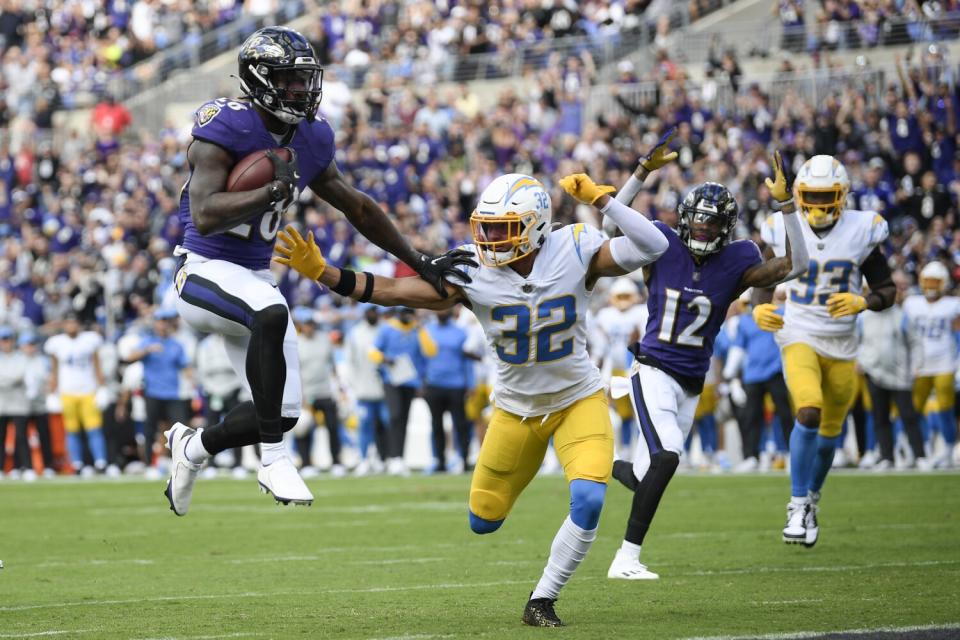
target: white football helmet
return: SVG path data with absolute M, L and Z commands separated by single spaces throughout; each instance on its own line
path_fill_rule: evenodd
M 542 246 L 550 232 L 552 213 L 551 199 L 545 188 L 538 180 L 524 174 L 507 174 L 494 180 L 482 193 L 476 208 L 470 217 L 471 234 L 478 249 L 478 256 L 482 263 L 488 266 L 502 266 L 523 258 Z
M 818 155 L 809 159 L 803 164 L 794 181 L 794 193 L 797 204 L 806 217 L 808 224 L 815 229 L 828 227 L 836 223 L 843 211 L 850 188 L 850 181 L 843 165 L 831 155 Z
M 945 292 L 950 282 L 950 275 L 945 265 L 939 261 L 933 261 L 926 264 L 920 273 L 920 288 L 923 295 L 929 299 L 937 299 Z

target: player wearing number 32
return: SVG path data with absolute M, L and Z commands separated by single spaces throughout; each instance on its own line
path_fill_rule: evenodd
M 782 536 L 785 543 L 814 546 L 819 532 L 817 514 L 820 491 L 831 465 L 844 419 L 856 395 L 855 359 L 857 352 L 856 315 L 865 309 L 879 311 L 891 306 L 897 292 L 880 246 L 889 233 L 886 221 L 874 212 L 843 210 L 850 185 L 844 166 L 830 155 L 813 156 L 802 165 L 794 184 L 794 195 L 803 213 L 802 234 L 811 259 L 805 276 L 789 284 L 784 316 L 775 315 L 771 291 L 760 292 L 752 315 L 761 329 L 775 331 L 782 353 L 786 383 L 796 411 L 796 422 L 790 436 L 791 476 L 791 497 Z M 783 251 L 784 223 L 776 213 L 763 225 L 761 234 L 772 256 Z M 872 293 L 865 297 L 860 293 L 863 276 L 868 280 Z
M 629 390 L 640 434 L 632 461 L 616 460 L 612 474 L 634 494 L 624 540 L 608 570 L 608 578 L 634 580 L 655 579 L 659 577 L 640 563 L 640 550 L 664 491 L 673 476 L 691 428 L 716 339 L 731 303 L 749 287 L 768 287 L 801 274 L 806 268 L 808 257 L 778 152 L 774 159 L 774 179 L 766 182 L 782 205 L 788 240 L 785 256 L 764 261 L 756 244 L 748 240 L 731 241 L 739 213 L 737 202 L 726 187 L 709 181 L 691 190 L 678 205 L 678 233 L 659 222 L 655 223 L 669 240 L 669 248 L 659 260 L 645 269 L 644 277 L 648 288 L 648 323 L 642 340 L 630 348 L 637 358 L 631 370 Z M 618 196 L 629 202 L 638 192 L 641 180 L 631 179 Z M 647 164 L 658 161 L 654 155 L 644 160 Z
M 599 277 L 624 275 L 656 260 L 668 247 L 666 236 L 642 215 L 606 195 L 615 188 L 596 184 L 584 174 L 565 176 L 559 184 L 578 201 L 597 206 L 618 222 L 626 235 L 608 241 L 595 226 L 576 224 L 551 230 L 551 198 L 541 183 L 528 175 L 511 174 L 498 177 L 484 190 L 470 219 L 473 242 L 460 249 L 479 258 L 465 271 L 473 281 L 447 284 L 448 297 L 442 297 L 428 284 L 416 278 L 395 279 L 354 273 L 328 266 L 310 235 L 305 242 L 293 228 L 280 233 L 276 260 L 351 297 L 380 304 L 443 309 L 460 302 L 470 306 L 480 322 L 497 364 L 493 403 L 495 407 L 472 478 L 469 500 L 469 525 L 474 532 L 485 535 L 500 528 L 516 500 L 540 468 L 551 436 L 568 481 L 571 509 L 554 540 L 548 563 L 524 610 L 522 621 L 532 626 L 561 626 L 553 603 L 594 541 L 611 469 L 614 443 L 603 382 L 586 351 L 586 318 L 589 297 Z
M 175 252 L 181 259 L 175 280 L 178 312 L 194 330 L 223 335 L 232 365 L 254 398 L 229 412 L 222 422 L 199 433 L 178 423 L 166 434 L 172 457 L 171 476 L 165 493 L 176 515 L 186 514 L 200 465 L 213 454 L 231 448 L 260 442 L 262 465 L 258 473 L 258 484 L 282 503 L 311 504 L 313 497 L 284 451 L 281 436 L 297 422 L 302 401 L 295 331 L 285 300 L 279 292 L 269 270 L 274 241 L 285 209 L 295 201 L 300 190 L 307 187 L 340 211 L 364 235 L 414 268 L 440 294 L 444 293 L 443 276 L 452 264 L 449 260 L 432 259 L 414 251 L 373 200 L 346 183 L 334 160 L 334 134 L 326 120 L 316 117 L 321 93 L 321 70 L 312 46 L 300 33 L 283 27 L 267 27 L 252 34 L 241 46 L 238 58 L 241 98 L 210 101 L 197 110 L 187 157 L 192 171 L 181 196 L 180 215 L 185 237 Z M 250 154 L 282 147 L 291 154 L 267 153 L 273 166 L 273 180 L 258 188 L 234 192 L 227 188 L 231 169 Z

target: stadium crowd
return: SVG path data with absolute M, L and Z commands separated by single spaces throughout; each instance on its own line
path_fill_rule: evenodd
M 381 203 L 419 250 L 436 253 L 469 241 L 468 217 L 480 190 L 507 170 L 541 176 L 552 192 L 555 222 L 598 222 L 594 214 L 564 197 L 554 178 L 581 169 L 606 184 L 623 185 L 638 156 L 670 126 L 677 126 L 678 161 L 650 179 L 633 206 L 673 226 L 677 205 L 691 185 L 708 179 L 729 185 L 743 211 L 738 235 L 759 240 L 759 229 L 773 208 L 763 178 L 770 174 L 769 151 L 779 148 L 794 171 L 814 153 L 837 155 L 852 178 L 849 207 L 876 210 L 890 223 L 890 264 L 914 281 L 923 265 L 938 260 L 960 281 L 960 234 L 956 219 L 960 188 L 957 124 L 960 106 L 956 72 L 940 48 L 898 64 L 899 74 L 882 87 L 867 83 L 838 87 L 816 105 L 797 90 L 744 84 L 736 58 L 718 55 L 704 84 L 689 83 L 681 66 L 662 51 L 650 75 L 639 78 L 628 64 L 611 90 L 609 108 L 588 120 L 585 102 L 598 74 L 587 50 L 527 75 L 522 82 L 500 91 L 495 106 L 483 109 L 475 87 L 464 83 L 443 93 L 390 82 L 371 72 L 366 91 L 356 94 L 335 73 L 326 76 L 321 110 L 337 130 L 337 163 L 350 180 Z M 104 470 L 134 470 L 164 459 L 155 439 L 162 423 L 180 419 L 212 420 L 238 402 L 243 392 L 214 339 L 190 335 L 172 314 L 173 250 L 180 236 L 179 193 L 188 176 L 189 123 L 159 131 L 102 127 L 90 138 L 74 133 L 56 145 L 35 141 L 30 132 L 49 125 L 37 105 L 43 98 L 29 91 L 19 97 L 28 103 L 0 141 L 0 358 L 18 366 L 0 366 L 0 398 L 25 398 L 14 414 L 0 417 L 0 445 L 4 444 L 8 418 L 18 435 L 9 468 L 69 469 L 54 453 L 44 428 L 47 414 L 63 410 L 50 375 L 51 339 L 64 334 L 89 335 L 99 365 L 80 376 L 81 388 L 95 394 L 102 424 L 103 442 L 89 438 L 89 461 Z M 457 438 L 450 468 L 466 468 L 470 421 L 480 431 L 486 375 L 476 359 L 484 352 L 468 313 L 437 319 L 359 307 L 278 268 L 280 286 L 304 335 L 314 385 L 306 397 L 313 409 L 294 433 L 303 464 L 309 465 L 310 435 L 317 420 L 330 426 L 329 451 L 333 473 L 342 474 L 341 444 L 353 442 L 361 472 L 385 468 L 402 474 L 405 420 L 412 399 L 420 390 L 435 411 L 433 451 L 445 448 L 436 416 L 449 410 Z M 312 230 L 330 263 L 373 272 L 404 275 L 408 271 L 358 235 L 340 214 L 307 191 L 287 215 Z M 42 460 L 32 465 L 25 445 L 28 422 L 37 426 Z M 655 81 L 655 93 L 638 99 L 628 90 L 642 79 Z M 588 19 L 602 25 L 603 2 L 580 5 Z M 324 50 L 344 52 L 353 25 Z M 735 85 L 734 100 L 724 100 L 716 84 Z M 605 290 L 594 297 L 598 309 L 608 303 Z M 420 2 L 429 24 L 435 5 Z M 447 460 L 437 453 L 434 468 L 443 470 Z M 737 397 L 729 382 L 719 388 Z M 357 426 L 355 437 L 340 425 Z

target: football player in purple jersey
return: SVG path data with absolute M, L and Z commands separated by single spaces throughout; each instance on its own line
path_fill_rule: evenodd
M 178 312 L 194 330 L 223 335 L 231 362 L 254 399 L 231 410 L 220 423 L 197 432 L 178 422 L 166 435 L 172 457 L 171 474 L 165 493 L 175 514 L 187 514 L 195 480 L 203 461 L 223 450 L 259 442 L 262 465 L 257 475 L 261 489 L 283 503 L 311 504 L 313 497 L 283 449 L 282 434 L 296 424 L 302 403 L 295 330 L 286 304 L 269 270 L 274 243 L 285 209 L 297 199 L 299 191 L 307 187 L 342 213 L 362 234 L 412 267 L 444 296 L 444 275 L 464 276 L 453 268 L 459 259 L 456 253 L 434 258 L 415 252 L 373 199 L 347 184 L 334 161 L 334 134 L 328 122 L 316 115 L 321 95 L 322 70 L 312 47 L 300 33 L 284 27 L 266 27 L 255 32 L 242 45 L 238 57 L 241 98 L 212 100 L 197 109 L 188 153 L 191 175 L 181 194 L 180 215 L 185 237 L 175 251 L 180 260 L 175 280 Z M 274 168 L 274 180 L 259 189 L 229 193 L 225 187 L 233 166 L 251 153 L 280 147 L 292 151 L 288 162 L 272 151 L 268 154 Z
M 738 220 L 739 206 L 727 187 L 709 181 L 691 190 L 678 206 L 679 221 L 677 232 L 660 222 L 655 223 L 669 239 L 669 249 L 656 262 L 644 268 L 644 278 L 649 291 L 649 317 L 643 339 L 630 347 L 636 359 L 631 371 L 629 391 L 640 434 L 632 461 L 615 460 L 613 475 L 634 493 L 625 538 L 609 569 L 608 578 L 634 580 L 655 579 L 659 576 L 640 563 L 640 549 L 662 496 L 677 467 L 690 429 L 713 351 L 714 342 L 726 316 L 729 305 L 750 287 L 767 287 L 798 276 L 807 268 L 807 252 L 780 155 L 774 154 L 774 179 L 766 182 L 785 215 L 789 247 L 785 256 L 764 261 L 756 244 L 749 240 L 731 239 Z M 663 165 L 651 153 L 617 196 L 622 202 L 631 203 L 649 171 Z M 670 144 L 667 135 L 660 145 Z

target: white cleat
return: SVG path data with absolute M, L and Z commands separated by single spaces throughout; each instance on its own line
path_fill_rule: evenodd
M 756 471 L 759 469 L 759 460 L 755 457 L 751 456 L 751 457 L 746 458 L 736 465 L 733 469 L 734 473 L 748 473 Z
M 787 506 L 787 519 L 785 527 L 783 529 L 783 541 L 788 544 L 806 544 L 806 516 L 809 505 L 790 501 Z
M 608 570 L 607 577 L 611 579 L 636 580 L 655 580 L 659 579 L 659 575 L 648 570 L 645 564 L 640 563 L 638 559 L 625 554 L 620 550 L 618 550 L 613 561 Z
M 817 515 L 819 507 L 816 502 L 811 501 L 807 508 L 804 520 L 805 530 L 805 537 L 803 541 L 804 546 L 811 549 L 817 542 L 819 534 L 819 529 Z
M 928 472 L 934 470 L 934 462 L 928 457 L 920 457 L 916 459 L 915 463 L 917 471 Z
M 171 452 L 170 476 L 164 493 L 170 504 L 170 509 L 178 516 L 186 515 L 191 502 L 194 485 L 202 465 L 190 462 L 186 455 L 186 445 L 192 437 L 198 437 L 200 432 L 178 422 L 169 430 L 164 433 L 166 440 L 166 446 Z
M 289 457 L 284 455 L 269 465 L 260 467 L 257 474 L 257 478 L 262 492 L 271 494 L 277 502 L 286 505 L 291 503 L 305 505 L 311 505 L 314 498 L 298 473 L 293 463 Z

